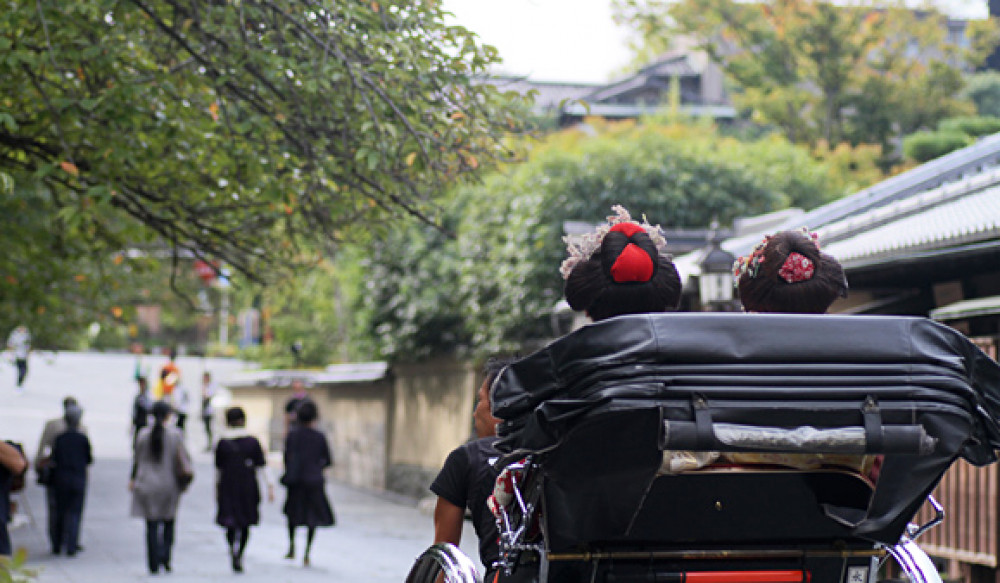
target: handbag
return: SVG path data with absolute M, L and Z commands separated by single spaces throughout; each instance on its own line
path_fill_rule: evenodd
M 176 451 L 174 469 L 176 481 L 181 491 L 185 491 L 193 481 L 194 477 L 193 467 L 191 461 L 183 447 L 179 445 Z
M 38 466 L 36 470 L 37 476 L 37 482 L 39 485 L 48 486 L 52 484 L 53 478 L 53 465 L 47 461 Z

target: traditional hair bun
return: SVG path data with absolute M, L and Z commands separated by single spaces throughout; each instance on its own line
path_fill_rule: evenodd
M 663 251 L 666 243 L 657 227 L 632 221 L 623 207 L 616 206 L 617 217 L 609 217 L 609 225 L 603 225 L 582 244 L 578 241 L 569 242 L 570 258 L 564 261 L 562 268 L 566 278 L 564 290 L 567 302 L 575 311 L 585 311 L 596 321 L 623 314 L 653 312 L 660 312 L 676 308 L 680 300 L 681 282 L 671 257 Z M 581 254 L 585 251 L 591 251 L 585 259 Z
M 812 313 L 825 313 L 837 297 L 846 297 L 847 283 L 842 266 L 835 258 L 820 251 L 816 235 L 804 229 L 793 231 L 783 231 L 764 238 L 747 256 L 739 258 L 734 264 L 734 275 L 744 309 L 755 312 Z

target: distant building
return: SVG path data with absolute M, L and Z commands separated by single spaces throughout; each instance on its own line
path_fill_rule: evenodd
M 500 88 L 524 94 L 530 91 L 535 91 L 535 110 L 537 114 L 554 116 L 562 127 L 580 123 L 585 117 L 594 116 L 611 120 L 632 119 L 660 112 L 670 103 L 671 86 L 676 83 L 679 91 L 679 113 L 694 117 L 709 117 L 722 123 L 734 120 L 737 116 L 726 88 L 725 76 L 720 66 L 713 62 L 705 52 L 698 50 L 690 40 L 681 39 L 676 50 L 667 53 L 638 71 L 605 84 L 551 82 L 520 77 L 497 77 L 490 80 Z M 966 33 L 970 21 L 950 18 L 945 21 L 948 42 L 961 47 L 968 47 L 970 41 Z M 1000 14 L 1000 0 L 990 0 L 991 15 Z M 957 65 L 971 71 L 973 67 L 958 63 Z M 994 54 L 993 58 L 1000 64 L 1000 57 Z
M 554 115 L 560 126 L 574 125 L 590 115 L 612 120 L 631 119 L 664 111 L 670 100 L 671 84 L 676 81 L 679 91 L 679 113 L 694 117 L 709 116 L 717 120 L 731 120 L 736 114 L 725 91 L 722 71 L 702 53 L 682 52 L 668 55 L 634 73 L 605 84 L 580 84 L 537 81 L 526 78 L 500 77 L 491 80 L 499 89 L 522 93 L 535 92 L 535 112 L 541 115 Z

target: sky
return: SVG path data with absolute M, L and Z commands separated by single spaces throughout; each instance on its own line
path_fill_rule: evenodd
M 629 32 L 611 21 L 611 0 L 443 0 L 444 9 L 454 14 L 454 22 L 478 34 L 483 43 L 497 47 L 505 62 L 500 72 L 527 76 L 536 81 L 551 81 L 603 83 L 618 76 L 630 60 L 631 55 L 627 45 Z M 959 18 L 983 18 L 986 14 L 987 0 L 940 0 L 934 3 L 948 15 Z

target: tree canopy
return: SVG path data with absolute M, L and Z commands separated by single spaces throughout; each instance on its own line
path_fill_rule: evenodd
M 464 28 L 444 25 L 444 14 L 437 0 L 379 0 L 359 3 L 330 0 L 245 0 L 238 2 L 187 0 L 5 0 L 0 11 L 0 184 L 4 206 L 19 208 L 31 216 L 8 218 L 1 235 L 11 276 L 0 282 L 0 305 L 34 315 L 48 303 L 51 316 L 61 291 L 90 277 L 85 270 L 130 270 L 136 254 L 116 255 L 116 250 L 139 249 L 151 257 L 212 259 L 246 277 L 260 281 L 273 271 L 317 261 L 322 252 L 374 224 L 408 213 L 433 223 L 439 210 L 433 200 L 448 185 L 513 157 L 505 136 L 521 131 L 524 100 L 481 81 L 499 55 Z M 86 296 L 73 292 L 74 301 L 89 306 Z M 34 297 L 29 306 L 18 304 L 24 297 Z
M 645 41 L 638 49 L 646 59 L 657 52 L 692 44 L 703 50 L 722 67 L 732 86 L 732 99 L 740 107 L 750 110 L 755 121 L 779 127 L 792 141 L 803 143 L 875 143 L 888 147 L 892 137 L 932 126 L 945 117 L 971 112 L 969 106 L 954 97 L 962 87 L 962 67 L 974 67 L 983 61 L 998 44 L 997 26 L 991 21 L 968 21 L 964 34 L 968 42 L 958 43 L 949 37 L 945 16 L 932 10 L 913 11 L 900 2 L 871 2 L 847 5 L 820 0 L 781 0 L 773 2 L 740 2 L 733 0 L 615 0 L 616 19 L 638 31 Z

